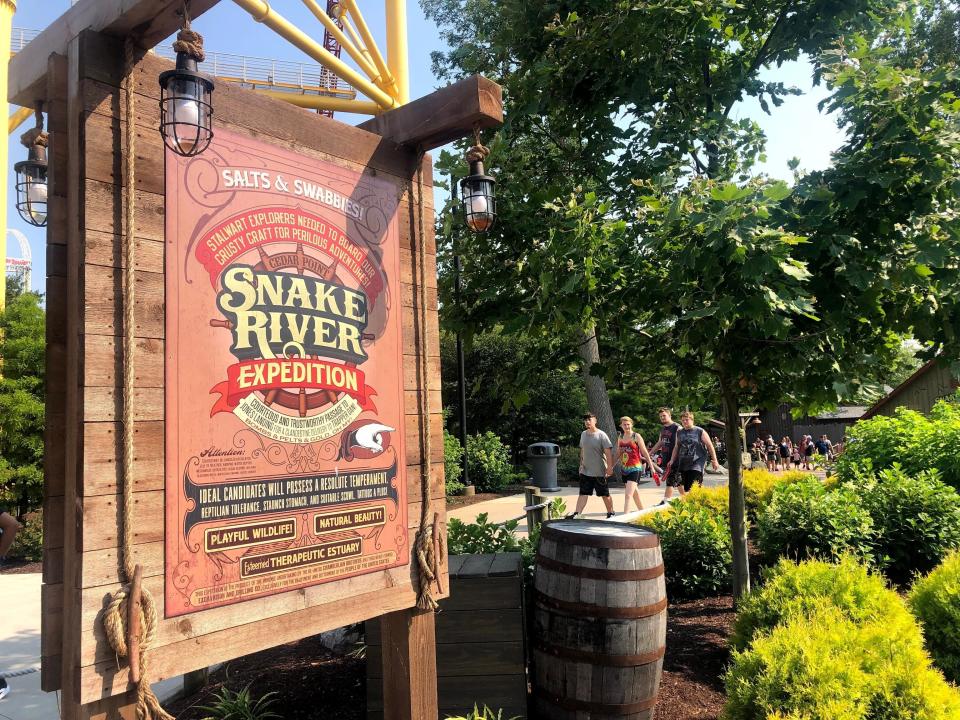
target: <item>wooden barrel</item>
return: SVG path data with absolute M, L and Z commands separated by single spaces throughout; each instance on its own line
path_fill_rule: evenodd
M 533 691 L 537 716 L 543 720 L 647 720 L 652 717 L 660 681 L 666 636 L 666 597 L 663 565 L 658 536 L 647 528 L 621 523 L 581 520 L 560 520 L 544 523 L 536 564 L 532 637 L 533 653 Z

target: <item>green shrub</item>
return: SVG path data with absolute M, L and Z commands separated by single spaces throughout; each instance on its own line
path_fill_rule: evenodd
M 727 486 L 711 487 L 694 486 L 686 495 L 681 502 L 694 506 L 702 507 L 712 513 L 723 517 L 725 522 L 729 519 L 729 491 Z
M 24 517 L 23 524 L 16 537 L 8 557 L 26 560 L 30 562 L 38 562 L 42 560 L 43 548 L 43 514 L 42 509 L 28 514 Z
M 729 585 L 732 560 L 732 549 L 729 529 L 724 518 L 701 507 L 680 503 L 668 513 L 659 513 L 650 518 L 650 524 L 659 535 L 665 568 L 667 593 L 673 599 L 707 597 L 718 593 Z
M 563 446 L 560 451 L 560 455 L 558 459 L 558 476 L 562 479 L 575 480 L 579 477 L 580 452 L 578 447 L 570 446 Z
M 777 475 L 764 469 L 743 470 L 744 496 L 748 513 L 752 516 L 756 516 L 758 512 L 768 504 L 772 496 L 774 487 L 777 482 Z
M 515 520 L 500 524 L 490 523 L 486 512 L 478 515 L 475 523 L 465 523 L 455 518 L 448 518 L 448 528 L 447 545 L 449 554 L 482 554 L 502 552 L 516 552 L 520 550 L 520 545 L 515 533 L 519 523 Z
M 758 516 L 758 545 L 766 560 L 771 562 L 782 556 L 802 559 L 809 557 L 835 559 L 848 552 L 869 561 L 872 557 L 871 551 L 874 532 L 871 517 L 861 504 L 857 494 L 853 489 L 843 487 L 828 492 L 818 480 L 812 477 L 790 485 L 775 487 L 772 498 Z
M 796 483 L 806 481 L 812 478 L 819 480 L 815 474 L 808 471 L 795 470 L 791 470 L 782 473 L 776 477 L 776 485 L 787 485 Z
M 767 634 L 778 625 L 813 614 L 826 606 L 837 608 L 844 617 L 859 623 L 877 620 L 886 617 L 908 618 L 907 609 L 898 595 L 888 588 L 881 577 L 872 574 L 853 557 L 845 556 L 836 564 L 813 560 L 806 560 L 798 564 L 784 558 L 764 574 L 763 584 L 740 601 L 730 646 L 743 651 L 757 635 Z
M 960 491 L 960 453 L 956 452 L 960 444 L 960 405 L 942 400 L 936 403 L 928 416 L 900 407 L 894 417 L 878 416 L 857 423 L 849 429 L 844 452 L 837 460 L 836 471 L 842 480 L 849 481 L 861 475 L 889 468 L 898 462 L 910 476 L 931 468 L 940 471 L 943 481 Z
M 851 620 L 838 608 L 826 607 L 811 617 L 799 616 L 777 627 L 768 635 L 758 636 L 746 651 L 735 653 L 726 677 L 727 703 L 723 715 L 724 720 L 752 720 L 766 718 L 784 720 L 941 720 L 960 718 L 960 693 L 931 668 L 914 622 L 909 618 L 890 618 L 862 623 Z
M 494 492 L 502 489 L 510 483 L 514 476 L 510 460 L 509 448 L 493 433 L 489 431 L 482 434 L 468 436 L 466 450 L 469 475 L 478 492 Z
M 960 552 L 951 555 L 938 567 L 929 574 L 915 583 L 909 596 L 909 605 L 922 626 L 926 646 L 936 664 L 950 680 L 960 684 Z
M 892 468 L 880 471 L 876 476 L 853 484 L 853 488 L 860 487 L 862 504 L 870 514 L 876 534 L 874 542 L 876 560 L 893 582 L 905 583 L 915 574 L 928 572 L 938 565 L 951 551 L 960 547 L 960 497 L 955 490 L 940 481 L 938 472 L 934 470 L 920 472 L 911 477 L 896 465 Z
M 445 491 L 446 495 L 456 495 L 461 493 L 465 486 L 460 480 L 462 473 L 462 466 L 463 448 L 457 438 L 444 429 L 444 457 Z

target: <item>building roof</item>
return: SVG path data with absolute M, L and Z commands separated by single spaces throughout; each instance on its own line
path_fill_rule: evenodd
M 923 365 L 899 385 L 877 401 L 864 413 L 860 419 L 867 419 L 875 416 L 907 390 L 915 383 L 919 381 L 936 367 L 936 359 L 932 359 Z
M 868 406 L 858 406 L 839 406 L 833 411 L 821 413 L 813 417 L 818 420 L 853 420 L 860 419 L 868 411 Z

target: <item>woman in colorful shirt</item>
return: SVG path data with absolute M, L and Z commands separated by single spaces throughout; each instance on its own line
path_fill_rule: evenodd
M 619 419 L 622 433 L 618 441 L 619 462 L 622 468 L 622 477 L 625 486 L 624 507 L 624 513 L 628 513 L 631 497 L 639 511 L 643 508 L 637 484 L 644 459 L 654 473 L 658 474 L 663 471 L 652 459 L 641 435 L 633 431 L 633 422 L 630 417 L 625 416 Z

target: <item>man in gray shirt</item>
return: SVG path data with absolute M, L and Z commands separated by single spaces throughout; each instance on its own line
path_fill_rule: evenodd
M 588 497 L 594 493 L 603 500 L 607 510 L 607 518 L 614 516 L 612 499 L 610 498 L 608 480 L 614 469 L 614 464 L 611 441 L 607 435 L 596 427 L 596 416 L 590 412 L 583 416 L 585 428 L 580 437 L 579 495 L 575 511 L 567 516 L 568 519 L 576 517 L 582 513 L 586 505 Z

